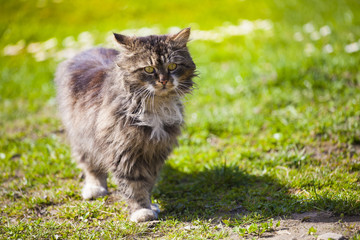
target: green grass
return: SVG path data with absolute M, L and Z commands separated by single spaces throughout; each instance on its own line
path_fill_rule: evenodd
M 261 232 L 269 227 L 258 223 L 280 216 L 288 216 L 294 213 L 314 210 L 329 211 L 336 215 L 360 215 L 360 51 L 348 53 L 349 44 L 360 46 L 360 4 L 357 0 L 310 1 L 291 0 L 219 1 L 205 2 L 183 1 L 94 1 L 39 1 L 1 1 L 0 20 L 0 51 L 23 40 L 25 47 L 14 56 L 0 55 L 0 233 L 1 238 L 67 239 L 71 238 L 102 239 L 119 238 L 209 238 L 216 239 Z M 155 27 L 165 34 L 171 26 L 183 27 L 192 26 L 193 30 L 219 31 L 219 27 L 237 24 L 242 19 L 252 20 L 267 19 L 273 27 L 268 30 L 257 30 L 245 35 L 224 37 L 223 41 L 195 40 L 188 45 L 199 70 L 198 89 L 186 99 L 186 125 L 178 147 L 167 162 L 153 192 L 153 200 L 161 206 L 160 221 L 149 224 L 133 224 L 128 221 L 124 205 L 115 195 L 88 202 L 80 198 L 80 172 L 71 160 L 70 153 L 56 110 L 54 99 L 55 91 L 52 80 L 58 61 L 52 57 L 65 47 L 63 43 L 67 36 L 73 36 L 76 42 L 81 32 L 88 31 L 93 37 L 96 45 L 103 44 L 109 31 L 120 31 L 131 28 Z M 26 50 L 30 43 L 46 41 L 56 37 L 58 44 L 46 52 L 51 57 L 39 62 Z M 332 29 L 330 34 L 317 37 L 316 33 L 325 25 Z M 111 182 L 110 191 L 114 193 L 116 186 Z M 249 230 L 244 230 L 247 225 L 254 226 Z M 323 51 L 331 46 L 332 52 Z

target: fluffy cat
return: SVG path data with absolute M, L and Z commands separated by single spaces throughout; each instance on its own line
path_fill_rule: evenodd
M 85 174 L 85 182 L 82 192 L 83 199 L 92 199 L 107 194 L 107 174 L 111 172 L 118 186 L 119 193 L 126 199 L 130 212 L 130 220 L 137 222 L 147 221 L 156 219 L 159 210 L 155 204 L 151 204 L 151 192 L 158 174 L 164 162 L 176 144 L 184 122 L 182 97 L 192 91 L 194 83 L 192 79 L 195 75 L 196 67 L 191 57 L 186 45 L 189 39 L 190 28 L 186 28 L 176 34 L 170 35 L 154 35 L 143 37 L 132 37 L 114 33 L 115 38 L 120 50 L 100 48 L 91 49 L 83 52 L 59 65 L 56 74 L 57 98 L 60 114 L 71 145 L 73 158 L 77 160 L 79 166 Z

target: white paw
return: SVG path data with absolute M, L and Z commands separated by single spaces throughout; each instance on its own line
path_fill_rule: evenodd
M 131 221 L 136 222 L 142 222 L 149 221 L 157 219 L 157 213 L 154 211 L 150 209 L 142 208 L 144 209 L 140 209 L 131 214 L 130 219 Z
M 151 204 L 151 210 L 157 213 L 157 214 L 160 213 L 160 210 L 157 204 Z
M 95 198 L 107 195 L 108 193 L 107 189 L 103 187 L 94 185 L 85 185 L 82 190 L 82 197 L 87 200 L 90 199 L 95 199 Z

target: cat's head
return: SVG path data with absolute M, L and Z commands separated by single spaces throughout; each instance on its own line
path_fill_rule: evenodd
M 186 45 L 189 40 L 190 32 L 190 28 L 185 28 L 176 34 L 168 35 L 154 35 L 143 37 L 132 37 L 114 33 L 115 38 L 120 46 L 120 53 L 117 62 L 118 70 L 121 71 L 126 89 L 135 94 L 144 95 L 149 94 L 162 97 L 171 96 L 181 96 L 191 91 L 193 87 L 194 83 L 191 79 L 196 75 L 195 71 L 196 67 L 191 57 Z

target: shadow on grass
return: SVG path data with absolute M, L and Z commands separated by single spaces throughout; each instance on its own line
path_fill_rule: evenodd
M 245 173 L 235 166 L 223 166 L 214 168 L 191 174 L 178 171 L 170 166 L 166 165 L 163 170 L 161 177 L 153 193 L 154 198 L 160 202 L 163 209 L 160 218 L 175 218 L 182 221 L 190 221 L 198 219 L 205 219 L 217 221 L 215 219 L 242 219 L 246 220 L 247 216 L 252 218 L 260 220 L 264 218 L 288 215 L 309 211 L 330 211 L 334 213 L 359 214 L 351 210 L 358 207 L 360 204 L 350 202 L 334 200 L 318 196 L 317 199 L 299 199 L 291 194 L 291 189 L 281 184 L 275 179 L 268 176 L 256 176 Z M 347 209 L 348 212 L 340 212 L 336 209 L 342 205 L 342 210 Z

